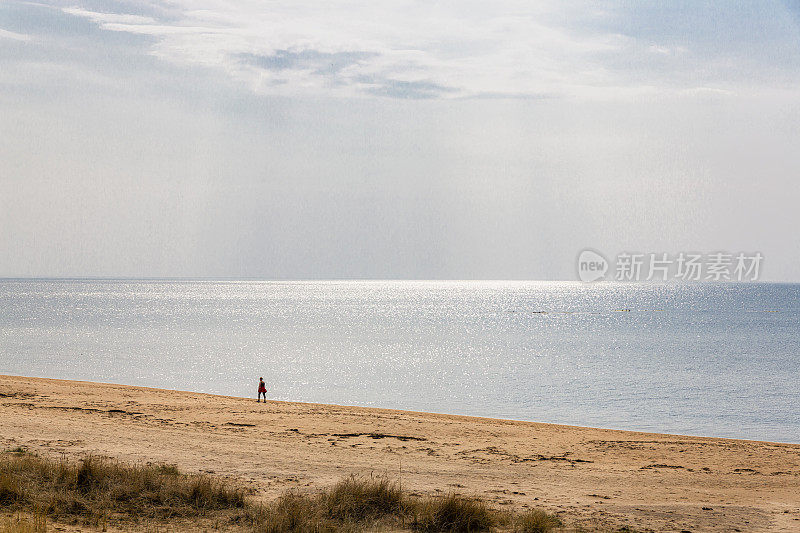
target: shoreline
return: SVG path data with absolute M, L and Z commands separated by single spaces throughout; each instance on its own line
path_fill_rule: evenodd
M 217 475 L 253 491 L 255 497 L 269 500 L 287 490 L 318 491 L 349 475 L 384 474 L 402 479 L 402 484 L 425 496 L 451 491 L 480 497 L 497 508 L 520 509 L 536 506 L 563 517 L 565 523 L 593 527 L 652 529 L 659 531 L 791 531 L 800 528 L 800 444 L 616 430 L 512 420 L 365 407 L 276 401 L 257 403 L 247 398 L 115 384 L 0 375 L 0 445 L 4 451 L 18 446 L 44 455 L 77 458 L 90 454 L 127 461 L 175 464 L 183 471 Z
M 762 440 L 736 437 L 714 436 L 685 433 L 676 433 L 598 426 L 586 426 L 582 425 L 509 418 L 474 415 L 433 411 L 420 411 L 387 407 L 366 406 L 353 404 L 341 404 L 269 399 L 270 403 L 291 405 L 342 408 L 364 409 L 414 415 L 423 415 L 442 416 L 489 421 L 514 422 L 512 423 L 544 425 L 582 430 L 591 430 L 614 431 L 664 437 L 668 436 L 691 439 L 703 439 L 722 440 L 781 445 L 800 445 L 800 442 Z M 237 396 L 197 391 L 192 391 L 110 382 L 39 377 L 14 374 L 0 374 L 0 383 L 3 378 L 19 378 L 57 382 L 118 387 L 127 387 L 146 390 L 198 395 L 234 400 L 252 400 L 247 396 Z

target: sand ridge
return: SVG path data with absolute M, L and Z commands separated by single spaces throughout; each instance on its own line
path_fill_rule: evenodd
M 380 409 L 286 402 L 257 403 L 255 399 L 107 384 L 0 375 L 0 445 L 5 448 L 21 446 L 43 453 L 78 457 L 90 453 L 124 460 L 175 464 L 185 471 L 210 473 L 250 487 L 258 497 L 272 498 L 289 488 L 313 491 L 351 474 L 386 474 L 401 479 L 404 487 L 422 495 L 451 491 L 483 497 L 497 507 L 517 508 L 540 507 L 560 514 L 567 523 L 577 522 L 587 526 L 648 528 L 657 531 L 800 531 L 800 445 L 634 432 Z

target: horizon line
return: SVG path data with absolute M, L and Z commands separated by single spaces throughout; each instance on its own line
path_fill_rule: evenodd
M 563 283 L 567 282 L 588 285 L 605 285 L 609 284 L 632 285 L 682 285 L 703 284 L 707 285 L 748 284 L 758 285 L 773 284 L 781 284 L 796 285 L 800 284 L 800 280 L 762 280 L 748 281 L 726 280 L 680 280 L 620 281 L 613 279 L 607 279 L 590 282 L 584 282 L 578 279 L 542 279 L 520 278 L 364 278 L 355 277 L 349 278 L 282 278 L 236 277 L 179 276 L 173 277 L 95 276 L 0 276 L 0 282 L 15 281 L 156 281 L 195 282 L 202 281 L 213 282 L 217 281 L 226 282 L 270 282 L 274 283 L 287 282 L 524 282 L 547 283 Z

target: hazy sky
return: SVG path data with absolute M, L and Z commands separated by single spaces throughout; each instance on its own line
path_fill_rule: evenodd
M 495 1 L 491 2 L 178 0 L 20 2 L 0 1 L 0 276 L 124 276 L 306 278 L 458 278 L 575 279 L 575 257 L 586 246 L 605 252 L 758 251 L 764 255 L 763 279 L 800 281 L 800 6 L 797 2 L 634 2 Z

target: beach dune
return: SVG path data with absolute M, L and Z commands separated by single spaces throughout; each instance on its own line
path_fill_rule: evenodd
M 404 489 L 422 495 L 451 492 L 480 497 L 497 507 L 521 510 L 532 506 L 558 513 L 565 523 L 593 527 L 650 529 L 660 531 L 800 531 L 800 445 L 645 433 L 369 408 L 286 402 L 257 403 L 255 398 L 239 398 L 128 386 L 0 375 L 0 444 L 5 449 L 21 447 L 43 454 L 78 458 L 90 453 L 127 461 L 176 464 L 183 471 L 209 473 L 253 489 L 256 498 L 272 499 L 288 489 L 312 491 L 326 487 L 351 474 L 386 474 L 401 481 Z

